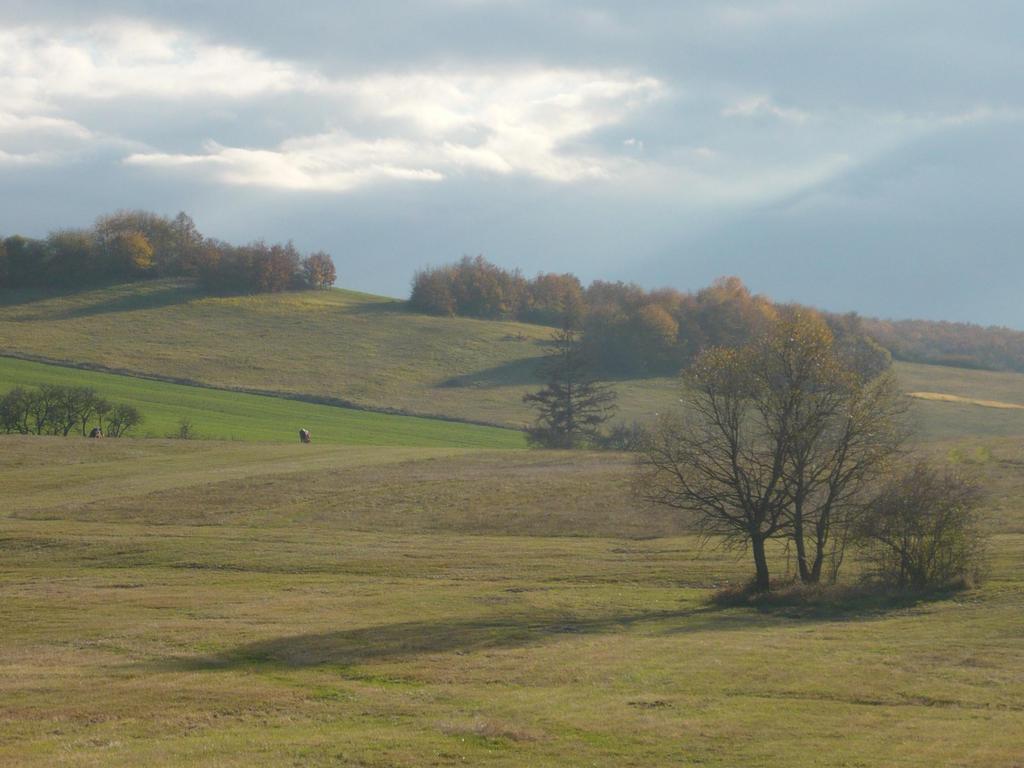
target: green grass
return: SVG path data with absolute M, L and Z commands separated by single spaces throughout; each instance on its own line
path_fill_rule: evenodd
M 994 530 L 992 577 L 983 587 L 945 599 L 798 610 L 714 606 L 709 599 L 717 587 L 746 578 L 747 563 L 731 553 L 701 547 L 671 514 L 637 508 L 630 495 L 631 458 L 613 454 L 131 440 L 98 441 L 0 436 L 0 764 L 15 766 L 256 765 L 731 766 L 1019 766 L 1024 750 L 1024 574 L 1024 469 L 1019 441 L 957 440 L 931 446 L 936 454 L 982 473 L 994 491 L 988 510 Z M 786 557 L 776 550 L 773 565 L 781 572 Z
M 284 442 L 296 441 L 299 427 L 311 429 L 316 444 L 420 446 L 455 446 L 485 448 L 513 448 L 526 446 L 524 435 L 513 430 L 413 417 L 384 414 L 269 397 L 208 389 L 4 358 L 0 358 L 0 393 L 16 386 L 31 386 L 44 383 L 91 387 L 110 401 L 133 404 L 142 412 L 145 421 L 132 433 L 139 436 L 162 437 L 177 434 L 181 419 L 190 420 L 201 439 Z
M 33 354 L 59 361 L 86 362 L 124 371 L 187 379 L 226 388 L 245 388 L 339 398 L 367 406 L 400 409 L 421 415 L 442 415 L 520 426 L 531 418 L 529 410 L 520 401 L 524 382 L 532 381 L 534 365 L 551 330 L 523 324 L 429 317 L 409 312 L 403 302 L 341 290 L 220 298 L 202 296 L 184 282 L 156 281 L 33 300 L 29 296 L 0 294 L 0 350 Z
M 87 291 L 66 296 L 0 293 L 0 351 L 203 383 L 219 387 L 310 395 L 422 415 L 437 415 L 521 427 L 533 416 L 521 395 L 537 387 L 536 369 L 551 329 L 526 324 L 431 317 L 410 312 L 404 302 L 342 290 L 221 298 L 203 296 L 186 282 L 154 281 Z M 897 363 L 896 369 L 908 391 L 936 391 L 983 399 L 1024 403 L 1024 375 Z M 1002 411 L 955 403 L 918 402 L 914 409 L 922 438 L 1024 435 L 1024 411 Z M 671 377 L 617 381 L 621 420 L 646 420 L 678 403 L 678 382 Z

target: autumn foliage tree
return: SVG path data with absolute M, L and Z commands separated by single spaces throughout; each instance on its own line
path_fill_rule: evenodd
M 317 289 L 326 289 L 333 285 L 337 277 L 334 262 L 326 252 L 318 251 L 302 260 L 301 265 L 304 283 L 307 287 Z
M 15 236 L 0 241 L 0 288 L 40 288 L 95 285 L 121 281 L 133 281 L 159 277 L 195 277 L 205 289 L 218 293 L 255 293 L 330 286 L 336 277 L 331 257 L 322 251 L 303 259 L 292 243 L 270 244 L 260 241 L 238 246 L 202 236 L 191 217 L 183 212 L 171 219 L 147 211 L 125 210 L 99 217 L 90 229 L 58 229 L 42 240 Z

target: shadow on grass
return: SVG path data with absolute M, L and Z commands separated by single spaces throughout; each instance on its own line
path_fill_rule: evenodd
M 805 585 L 795 583 L 776 586 L 770 593 L 755 592 L 750 585 L 722 590 L 711 596 L 710 605 L 722 608 L 744 607 L 757 609 L 761 614 L 771 614 L 786 618 L 836 620 L 871 617 L 948 599 L 964 589 L 961 585 L 924 591 L 894 588 L 876 584 Z
M 544 360 L 543 355 L 516 359 L 493 367 L 449 378 L 440 382 L 435 386 L 445 388 L 489 388 L 514 385 L 540 385 L 544 379 L 541 367 Z M 662 372 L 646 372 L 642 371 L 626 372 L 601 372 L 598 377 L 600 381 L 611 384 L 652 379 L 664 378 L 673 374 Z M 537 341 L 538 346 L 545 346 L 547 342 Z
M 173 668 L 194 670 L 211 669 L 230 669 L 260 663 L 268 663 L 294 667 L 304 667 L 331 664 L 344 666 L 366 662 L 441 653 L 467 653 L 476 651 L 529 646 L 568 636 L 613 632 L 637 625 L 686 618 L 694 629 L 740 629 L 740 622 L 721 611 L 702 607 L 691 610 L 591 618 L 581 618 L 556 614 L 519 614 L 463 620 L 417 621 L 387 624 L 333 632 L 289 636 L 243 645 L 215 656 L 175 660 L 167 663 Z
M 351 315 L 370 315 L 395 314 L 411 315 L 419 314 L 409 307 L 408 301 L 397 299 L 385 299 L 376 295 L 365 294 L 370 300 L 343 307 L 341 313 Z
M 542 358 L 538 357 L 529 357 L 515 360 L 490 368 L 445 379 L 435 386 L 442 388 L 490 388 L 506 386 L 539 385 L 541 381 L 538 369 Z
M 61 314 L 61 318 L 72 319 L 107 314 L 156 309 L 185 303 L 205 295 L 201 290 L 188 286 L 176 285 L 147 291 L 133 291 L 97 303 L 71 309 Z
M 666 635 L 739 631 L 797 619 L 803 621 L 829 621 L 874 613 L 852 610 L 840 615 L 828 611 L 818 615 L 766 615 L 764 610 L 739 610 L 711 604 L 675 611 L 646 612 L 587 618 L 547 613 L 520 613 L 473 619 L 404 622 L 328 632 L 285 636 L 243 645 L 212 656 L 164 660 L 157 665 L 163 670 L 229 670 L 260 664 L 302 667 L 325 665 L 348 665 L 431 654 L 464 653 L 536 645 L 566 637 L 619 632 L 635 628 Z
M 0 290 L 0 308 L 24 305 L 48 299 L 63 298 L 89 290 L 87 287 L 66 287 L 64 288 L 29 288 Z
M 57 299 L 66 299 L 94 291 L 113 291 L 114 295 L 95 303 L 66 310 L 57 316 L 62 319 L 74 318 L 144 309 L 155 309 L 182 303 L 207 295 L 191 281 L 182 279 L 169 284 L 162 280 L 157 288 L 149 279 L 129 283 L 96 281 L 70 287 L 61 286 L 7 290 L 0 290 L 0 308 L 31 305 L 38 302 Z

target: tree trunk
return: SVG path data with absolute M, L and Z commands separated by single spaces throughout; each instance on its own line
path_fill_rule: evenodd
M 820 516 L 816 526 L 815 537 L 815 557 L 808 579 L 804 579 L 805 583 L 812 583 L 816 584 L 820 582 L 822 569 L 826 553 L 825 551 L 828 538 L 828 511 L 823 511 Z
M 824 558 L 824 553 L 823 549 L 819 548 L 816 554 L 815 559 L 807 579 L 804 579 L 805 583 L 811 583 L 816 584 L 820 582 L 821 575 Z
M 768 592 L 770 589 L 770 580 L 768 567 L 765 550 L 765 538 L 758 533 L 751 535 L 751 543 L 756 570 L 755 587 L 757 592 Z
M 804 537 L 803 524 L 803 514 L 801 505 L 798 502 L 794 511 L 793 522 L 793 537 L 796 550 L 799 575 L 802 582 L 807 583 L 811 581 L 811 572 L 808 566 L 807 560 L 806 545 Z

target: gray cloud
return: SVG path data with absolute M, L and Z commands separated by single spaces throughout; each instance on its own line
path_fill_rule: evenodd
M 1009 296 L 1024 276 L 1013 253 L 1020 241 L 1018 177 L 1022 162 L 1019 31 L 1024 13 L 1018 3 L 769 0 L 765 2 L 643 3 L 456 0 L 334 4 L 131 2 L 13 2 L 0 9 L 0 229 L 38 234 L 121 206 L 190 211 L 209 233 L 233 239 L 294 237 L 302 247 L 331 249 L 347 285 L 402 295 L 415 267 L 479 252 L 509 265 L 693 287 L 728 272 L 777 297 L 889 316 L 949 317 L 1024 327 L 1024 311 Z

